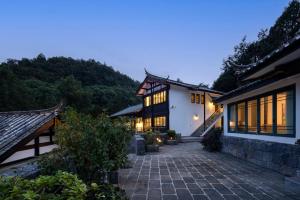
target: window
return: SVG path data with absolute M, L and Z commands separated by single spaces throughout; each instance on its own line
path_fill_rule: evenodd
M 161 116 L 159 117 L 155 117 L 154 120 L 154 125 L 155 127 L 159 127 L 166 126 L 166 117 L 165 116 Z
M 276 100 L 277 121 L 277 134 L 292 134 L 294 130 L 294 92 L 291 90 L 288 91 L 277 93 Z
M 196 104 L 200 104 L 200 94 L 196 94 L 196 96 L 195 100 Z
M 162 91 L 162 92 L 157 93 L 153 95 L 153 104 L 157 104 L 161 103 L 166 102 L 166 91 Z
M 270 96 L 267 96 L 260 98 L 260 133 L 272 133 L 273 129 L 273 104 L 272 95 L 268 95 Z
M 243 103 L 239 103 L 237 106 L 237 131 L 240 132 L 244 132 L 246 131 L 245 114 L 245 102 L 241 102 Z
M 248 101 L 248 108 L 247 106 L 248 112 L 247 110 L 248 114 L 248 132 L 255 132 L 253 133 L 257 132 L 257 101 L 256 99 L 254 100 Z
M 229 126 L 229 130 L 230 132 L 234 132 L 236 128 L 236 106 L 234 103 L 232 106 L 231 104 L 228 108 L 228 114 L 229 114 L 228 118 Z
M 294 86 L 290 86 L 283 89 L 276 90 L 267 94 L 258 96 L 258 97 L 232 104 L 228 104 L 228 132 L 243 132 L 259 134 L 265 135 L 280 136 L 284 136 L 295 137 L 295 91 Z
M 151 105 L 151 96 L 148 96 L 144 98 L 144 106 L 147 107 Z
M 135 130 L 138 132 L 142 132 L 143 130 L 143 121 L 141 117 L 137 118 L 136 117 L 135 124 Z
M 191 93 L 191 103 L 195 103 L 195 93 Z
M 143 124 L 144 130 L 145 131 L 147 131 L 151 129 L 151 118 L 145 118 L 144 121 L 144 126 Z
M 201 104 L 204 104 L 205 102 L 205 95 L 201 95 Z

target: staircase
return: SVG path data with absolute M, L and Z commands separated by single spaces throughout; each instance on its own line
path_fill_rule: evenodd
M 205 125 L 204 127 L 204 123 L 197 128 L 191 135 L 193 137 L 198 137 L 203 136 L 212 129 L 218 120 L 223 116 L 223 112 L 222 112 L 219 110 L 218 110 L 212 114 L 209 118 L 205 120 Z

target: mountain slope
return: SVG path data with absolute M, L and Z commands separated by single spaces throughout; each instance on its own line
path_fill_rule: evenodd
M 54 57 L 46 59 L 44 55 L 40 54 L 35 59 L 30 59 L 14 60 L 10 59 L 6 62 L 0 64 L 0 111 L 19 110 L 38 109 L 50 107 L 55 105 L 62 99 L 66 100 L 67 105 L 73 106 L 82 112 L 97 114 L 104 111 L 110 113 L 114 112 L 129 105 L 137 104 L 139 100 L 135 95 L 135 91 L 139 83 L 133 80 L 129 77 L 99 62 L 92 60 L 76 60 L 71 58 L 61 57 Z

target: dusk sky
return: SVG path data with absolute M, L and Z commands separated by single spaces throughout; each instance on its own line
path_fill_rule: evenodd
M 254 40 L 261 29 L 270 27 L 288 4 L 288 0 L 198 0 L 183 0 L 179 1 L 171 0 L 122 0 L 118 1 L 112 0 L 103 1 L 99 0 L 83 0 L 79 1 L 71 0 L 0 0 L 0 63 L 8 58 L 19 59 L 23 57 L 32 58 L 42 52 L 46 57 L 63 56 L 87 59 L 91 58 L 111 66 L 115 69 L 137 80 L 141 81 L 144 77 L 144 68 L 155 74 L 165 76 L 169 75 L 174 79 L 179 78 L 183 81 L 196 84 L 203 82 L 210 84 L 218 77 L 223 59 L 233 52 L 233 47 L 240 42 L 243 36 L 247 35 L 248 41 Z

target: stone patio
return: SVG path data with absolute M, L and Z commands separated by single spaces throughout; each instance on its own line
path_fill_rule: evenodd
M 241 199 L 257 199 L 261 200 L 278 199 L 286 200 L 295 199 L 300 199 L 300 197 L 288 192 L 284 192 L 284 176 L 277 173 L 242 160 L 237 159 L 229 155 L 218 153 L 210 153 L 203 150 L 200 143 L 181 143 L 175 146 L 167 145 L 162 146 L 159 153 L 151 154 L 140 156 L 130 155 L 129 157 L 133 164 L 133 168 L 119 170 L 119 184 L 126 192 L 129 198 L 133 200 L 156 200 L 160 199 L 165 200 L 203 200 L 208 199 L 213 200 L 226 199 L 230 200 Z

